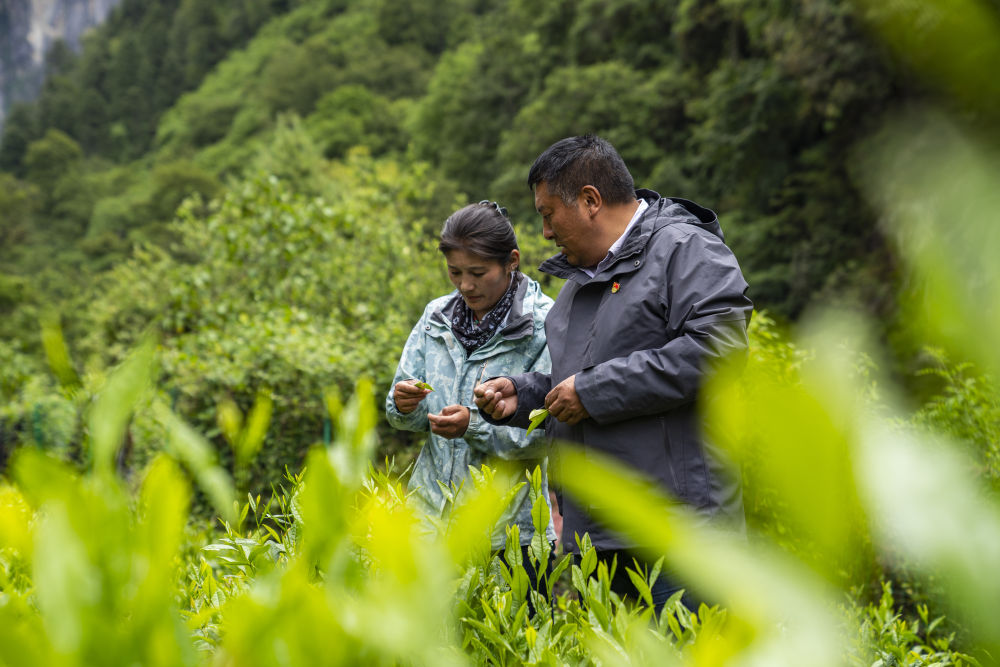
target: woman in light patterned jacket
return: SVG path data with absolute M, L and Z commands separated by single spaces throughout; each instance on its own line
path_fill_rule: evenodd
M 416 461 L 409 484 L 412 498 L 429 517 L 440 517 L 447 509 L 447 489 L 472 487 L 469 470 L 485 464 L 497 470 L 496 478 L 511 487 L 526 480 L 525 473 L 540 465 L 543 475 L 543 498 L 549 497 L 546 477 L 546 442 L 541 428 L 528 435 L 524 429 L 491 425 L 482 420 L 473 401 L 473 387 L 483 378 L 532 371 L 549 372 L 550 360 L 544 333 L 544 319 L 553 301 L 541 291 L 538 283 L 518 271 L 520 257 L 516 237 L 505 210 L 494 202 L 485 201 L 459 209 L 445 221 L 438 246 L 446 258 L 448 274 L 457 291 L 430 301 L 406 342 L 386 403 L 387 421 L 398 430 L 431 431 Z M 527 548 L 534 534 L 528 484 L 524 485 L 492 532 L 492 546 L 495 551 L 505 547 L 507 524 L 517 524 L 527 567 Z M 545 534 L 548 542 L 556 539 L 551 520 Z

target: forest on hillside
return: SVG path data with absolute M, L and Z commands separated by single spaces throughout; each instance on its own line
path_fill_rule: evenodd
M 423 247 L 449 212 L 465 201 L 489 198 L 504 202 L 520 230 L 528 267 L 549 255 L 524 179 L 533 156 L 555 139 L 577 133 L 597 132 L 618 146 L 640 185 L 715 208 L 750 282 L 755 305 L 781 320 L 796 320 L 811 303 L 856 303 L 889 322 L 895 314 L 893 261 L 874 213 L 854 180 L 859 141 L 891 110 L 921 93 L 845 2 L 557 2 L 541 4 L 455 0 L 439 3 L 251 0 L 213 5 L 194 1 L 123 2 L 77 55 L 59 46 L 48 55 L 48 77 L 38 101 L 12 109 L 0 145 L 3 217 L 0 226 L 0 326 L 19 367 L 41 351 L 37 321 L 47 313 L 58 313 L 79 364 L 114 364 L 145 327 L 154 326 L 179 356 L 168 384 L 189 413 L 209 414 L 221 392 L 246 402 L 258 386 L 299 385 L 313 396 L 327 383 L 347 391 L 358 372 L 386 381 L 390 363 L 423 303 L 446 287 L 438 271 L 421 266 L 408 274 L 377 278 L 399 263 L 392 246 Z M 257 219 L 233 225 L 234 209 L 315 198 L 356 210 L 359 218 L 333 236 L 319 228 L 330 212 L 309 210 L 298 232 Z M 219 261 L 236 277 L 253 251 L 230 238 L 215 251 L 200 222 L 231 226 L 230 234 L 266 239 L 273 249 L 250 275 L 221 281 Z M 292 328 L 301 317 L 304 345 L 285 343 L 271 366 L 250 362 L 275 341 L 276 326 Z M 364 249 L 369 235 L 379 239 L 370 264 L 344 266 L 342 242 Z M 343 298 L 346 277 L 377 289 Z M 288 419 L 315 434 L 314 420 L 294 409 Z M 342 351 L 345 329 L 366 342 Z M 204 283 L 166 276 L 193 272 L 204 271 Z
M 219 3 L 161 0 L 123 3 L 102 28 L 91 33 L 78 56 L 64 47 L 50 51 L 45 87 L 37 102 L 12 108 L 0 147 L 0 169 L 5 173 L 2 271 L 6 284 L 58 265 L 92 275 L 125 258 L 139 242 L 168 243 L 165 227 L 181 200 L 195 192 L 207 200 L 220 195 L 228 182 L 264 169 L 270 143 L 281 126 L 297 122 L 305 142 L 325 159 L 335 161 L 360 146 L 375 158 L 430 165 L 432 183 L 446 183 L 470 200 L 487 197 L 503 201 L 528 230 L 538 228 L 524 181 L 527 166 L 542 148 L 561 137 L 593 130 L 620 149 L 639 183 L 668 195 L 685 196 L 717 210 L 750 278 L 755 302 L 784 318 L 797 318 L 811 301 L 851 296 L 882 316 L 890 313 L 892 268 L 874 213 L 859 195 L 855 171 L 857 143 L 900 106 L 918 100 L 926 93 L 866 30 L 856 10 L 846 1 L 653 1 L 528 3 L 452 0 L 438 3 L 265 0 Z M 8 284 L 3 299 L 8 312 L 22 293 Z
M 120 657 L 169 664 L 312 662 L 329 646 L 294 629 L 314 620 L 345 647 L 329 663 L 365 656 L 375 664 L 638 664 L 740 662 L 795 665 L 803 650 L 823 655 L 812 664 L 993 664 L 1000 645 L 994 618 L 1000 482 L 1000 363 L 990 335 L 1000 333 L 995 179 L 1000 143 L 1000 4 L 995 0 L 868 2 L 861 0 L 439 0 L 124 0 L 75 52 L 61 44 L 49 51 L 41 96 L 9 110 L 0 141 L 0 464 L 11 464 L 0 488 L 0 606 L 18 620 L 0 626 L 0 662 L 96 664 L 102 635 L 119 632 Z M 579 596 L 553 603 L 549 625 L 531 620 L 518 574 L 478 551 L 470 524 L 459 517 L 433 549 L 409 538 L 400 485 L 421 441 L 375 417 L 408 333 L 429 300 L 451 291 L 435 242 L 442 222 L 457 207 L 487 198 L 505 205 L 517 230 L 525 269 L 554 297 L 560 282 L 533 271 L 550 254 L 525 176 L 536 154 L 561 137 L 596 132 L 617 146 L 640 186 L 713 208 L 750 284 L 756 311 L 744 376 L 713 388 L 733 410 L 707 416 L 743 467 L 750 541 L 774 552 L 759 563 L 739 545 L 722 544 L 718 562 L 687 557 L 692 577 L 718 578 L 732 609 L 654 619 L 585 583 L 586 566 L 562 561 L 560 589 Z M 132 560 L 174 583 L 141 589 L 100 563 Z M 645 502 L 651 524 L 672 515 L 654 499 L 629 495 L 626 476 L 609 502 Z M 451 621 L 443 630 L 422 606 L 435 586 L 457 592 L 429 607 Z M 66 594 L 86 571 L 103 573 L 91 598 Z M 952 441 L 958 458 L 939 457 L 924 439 Z M 65 545 L 65 562 L 41 557 L 43 541 Z M 677 530 L 694 544 L 713 539 L 680 520 Z M 44 503 L 65 508 L 55 529 L 42 520 Z M 132 619 L 109 630 L 96 610 Z M 400 620 L 391 642 L 379 632 L 385 617 Z M 661 538 L 685 563 L 684 539 Z M 103 516 L 109 539 L 86 533 Z M 156 641 L 180 647 L 153 660 Z M 887 523 L 907 527 L 906 538 L 879 529 Z M 794 632 L 774 632 L 795 611 Z M 583 463 L 579 479 L 601 485 Z M 169 528 L 158 543 L 154 520 Z M 891 449 L 908 437 L 920 446 Z

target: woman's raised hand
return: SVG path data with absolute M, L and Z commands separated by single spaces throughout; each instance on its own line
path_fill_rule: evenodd
M 401 381 L 395 384 L 393 390 L 393 398 L 397 408 L 401 413 L 406 414 L 413 412 L 419 404 L 431 390 L 429 389 L 417 387 L 416 384 L 420 380 L 413 379 Z
M 432 432 L 447 439 L 460 438 L 466 431 L 470 422 L 470 408 L 456 404 L 444 407 L 439 414 L 429 414 L 428 418 Z

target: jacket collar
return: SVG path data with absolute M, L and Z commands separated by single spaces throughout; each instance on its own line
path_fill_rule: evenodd
M 570 279 L 582 284 L 604 275 L 619 264 L 621 260 L 642 250 L 645 246 L 652 231 L 652 222 L 658 218 L 658 203 L 661 199 L 660 195 L 654 191 L 646 189 L 640 189 L 635 191 L 637 197 L 645 200 L 649 206 L 634 226 L 612 262 L 603 270 L 592 278 L 577 267 L 570 264 L 562 253 L 554 256 L 543 262 L 539 267 L 540 271 L 565 279 Z
M 518 339 L 532 334 L 534 327 L 533 318 L 534 294 L 528 294 L 529 283 L 533 282 L 525 276 L 518 286 L 514 301 L 507 319 L 507 323 L 499 332 L 505 339 Z M 450 329 L 454 306 L 450 300 L 445 306 L 434 313 L 431 318 L 432 323 Z M 530 298 L 530 302 L 526 303 Z
M 610 264 L 592 278 L 577 267 L 569 264 L 561 253 L 550 258 L 539 266 L 539 270 L 554 276 L 584 284 L 594 280 L 605 280 L 612 274 L 619 275 L 632 272 L 638 268 L 642 261 L 635 260 L 624 265 L 622 263 L 643 252 L 652 234 L 659 229 L 668 225 L 683 223 L 695 225 L 723 238 L 716 214 L 712 211 L 686 199 L 661 197 L 657 192 L 647 189 L 637 189 L 636 197 L 645 200 L 649 206 L 633 228 Z

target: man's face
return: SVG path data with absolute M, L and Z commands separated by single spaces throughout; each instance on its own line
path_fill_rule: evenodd
M 554 241 L 570 265 L 587 267 L 595 265 L 607 254 L 593 247 L 596 236 L 593 221 L 583 201 L 579 199 L 571 205 L 565 204 L 559 196 L 550 193 L 546 183 L 542 182 L 535 186 L 535 207 L 542 217 L 544 238 Z

